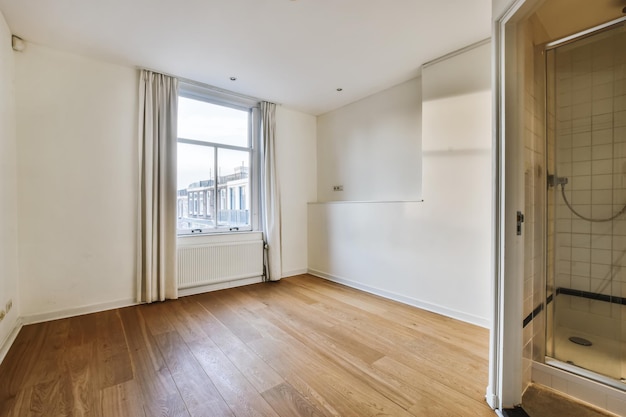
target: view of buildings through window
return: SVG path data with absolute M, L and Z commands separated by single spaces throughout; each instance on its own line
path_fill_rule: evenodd
M 178 113 L 177 200 L 178 234 L 184 234 L 234 230 L 249 230 L 251 226 L 250 211 L 250 162 L 252 151 L 250 129 L 250 110 L 228 107 L 180 95 Z

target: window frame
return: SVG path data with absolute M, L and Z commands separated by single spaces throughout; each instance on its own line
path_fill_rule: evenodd
M 190 145 L 208 147 L 213 149 L 214 166 L 217 171 L 218 164 L 218 154 L 220 149 L 249 152 L 248 175 L 248 184 L 250 197 L 249 202 L 249 225 L 244 227 L 227 225 L 220 227 L 218 219 L 219 213 L 222 209 L 222 202 L 228 204 L 228 192 L 225 193 L 225 201 L 222 201 L 222 192 L 228 190 L 220 190 L 217 173 L 215 173 L 214 184 L 211 193 L 207 189 L 206 196 L 205 211 L 214 210 L 215 218 L 215 225 L 209 228 L 195 229 L 177 229 L 177 237 L 202 236 L 229 233 L 242 233 L 260 230 L 259 225 L 260 189 L 260 123 L 259 102 L 252 99 L 222 90 L 215 89 L 193 83 L 180 82 L 178 96 L 247 112 L 248 116 L 248 147 L 223 144 L 194 139 L 177 137 L 177 144 L 181 143 Z M 214 194 L 211 205 L 209 194 Z

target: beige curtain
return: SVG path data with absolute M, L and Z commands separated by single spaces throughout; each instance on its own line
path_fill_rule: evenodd
M 262 166 L 262 214 L 262 224 L 267 254 L 266 279 L 273 281 L 280 280 L 282 275 L 281 244 L 281 224 L 280 199 L 275 158 L 275 114 L 276 104 L 267 102 L 261 102 L 262 148 L 263 159 Z
M 139 99 L 139 179 L 137 265 L 137 302 L 148 302 L 177 298 L 176 255 L 176 172 L 178 79 L 142 69 L 140 76 Z

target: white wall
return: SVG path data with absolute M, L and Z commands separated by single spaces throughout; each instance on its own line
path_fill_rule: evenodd
M 317 150 L 318 166 L 323 169 L 318 169 L 318 201 L 404 201 L 419 200 L 421 196 L 420 119 L 420 79 L 416 78 L 364 99 L 318 117 L 317 134 L 318 146 Z M 343 191 L 332 191 L 335 185 L 343 185 Z
M 65 314 L 106 308 L 132 303 L 135 295 L 135 242 L 137 177 L 137 104 L 138 76 L 136 70 L 106 63 L 28 43 L 27 49 L 16 59 L 17 119 L 19 146 L 20 224 L 19 236 L 22 313 L 28 321 L 55 317 L 58 312 Z M 284 276 L 307 272 L 307 202 L 316 200 L 316 117 L 278 106 L 277 113 L 277 146 L 281 193 L 283 248 L 283 272 Z
M 14 306 L 0 324 L 0 361 L 2 358 L 3 348 L 7 339 L 16 325 L 20 309 L 18 295 L 18 263 L 17 192 L 17 166 L 15 120 L 14 63 L 14 58 L 11 46 L 11 33 L 1 12 L 0 13 L 0 310 L 5 310 L 6 302 L 11 299 Z
M 515 2 L 515 0 L 492 0 L 492 18 L 494 21 L 502 16 Z
M 46 313 L 98 306 L 104 307 L 132 302 L 134 293 L 137 168 L 137 105 L 138 75 L 135 69 L 112 65 L 28 43 L 26 50 L 16 57 L 16 70 L 19 198 L 19 242 L 20 292 L 23 316 L 31 318 Z
M 278 106 L 276 116 L 276 146 L 281 206 L 282 260 L 282 276 L 288 276 L 307 272 L 308 261 L 307 254 L 307 203 L 316 200 L 316 117 Z
M 424 69 L 423 87 L 428 93 L 428 99 L 423 102 L 422 125 L 423 202 L 404 202 L 355 203 L 345 202 L 310 204 L 309 209 L 309 269 L 315 274 L 487 327 L 491 319 L 491 126 L 490 45 L 486 44 L 475 50 L 442 61 Z M 367 112 L 355 112 L 344 123 L 371 123 L 372 115 Z M 468 80 L 469 85 L 462 83 L 452 91 L 448 88 L 460 80 Z M 318 174 L 326 169 L 322 160 L 318 160 Z M 323 155 L 325 142 L 319 142 L 318 155 Z M 342 143 L 347 151 L 358 143 Z M 344 137 L 338 136 L 333 139 L 341 142 Z M 465 76 L 471 73 L 485 77 Z M 385 146 L 396 146 L 391 140 Z

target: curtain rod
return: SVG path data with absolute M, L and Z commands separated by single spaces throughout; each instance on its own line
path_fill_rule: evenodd
M 264 101 L 269 103 L 270 101 L 247 95 L 231 91 L 214 86 L 204 83 L 189 79 L 165 72 L 143 67 L 136 67 L 140 70 L 145 70 L 157 73 L 175 78 L 181 82 L 197 86 L 211 91 L 217 93 L 219 93 L 247 100 L 255 101 L 260 102 Z M 281 104 L 277 103 L 273 103 L 280 106 Z

